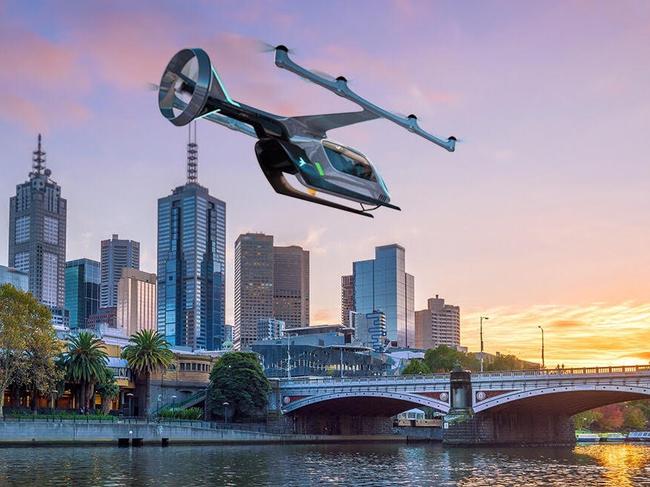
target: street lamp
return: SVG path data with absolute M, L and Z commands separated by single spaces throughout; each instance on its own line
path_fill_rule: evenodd
M 483 320 L 489 320 L 489 317 L 485 316 L 480 316 L 480 372 L 483 372 L 484 368 L 483 363 L 484 365 L 484 351 L 483 330 Z
M 226 401 L 227 402 L 223 402 L 224 414 L 224 421 L 226 425 L 228 422 L 228 413 L 227 415 L 229 403 Z
M 176 395 L 172 395 L 172 409 L 175 409 L 176 405 L 176 400 L 177 396 Z
M 128 402 L 129 416 L 133 416 L 132 405 L 132 399 L 134 395 L 134 394 L 130 392 L 125 395 L 128 397 Z
M 538 327 L 541 331 L 541 353 L 542 365 L 542 369 L 545 369 L 544 349 L 544 330 L 541 325 L 538 325 Z

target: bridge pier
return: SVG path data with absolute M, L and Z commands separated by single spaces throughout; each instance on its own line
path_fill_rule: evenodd
M 462 422 L 448 423 L 443 432 L 443 442 L 450 445 L 493 445 L 562 446 L 575 444 L 575 433 L 573 421 L 570 416 L 543 414 L 536 414 L 532 412 L 505 411 L 487 411 L 476 414 Z

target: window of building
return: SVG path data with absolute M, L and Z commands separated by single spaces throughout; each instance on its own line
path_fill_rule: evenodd
M 44 218 L 44 242 L 52 244 L 58 244 L 58 219 L 46 216 Z
M 42 293 L 42 302 L 47 305 L 53 306 L 57 306 L 58 276 L 58 255 L 44 251 L 43 256 L 43 274 Z
M 24 216 L 16 219 L 15 230 L 15 243 L 21 243 L 29 241 L 30 235 L 30 216 Z
M 14 259 L 14 267 L 18 270 L 24 272 L 29 273 L 30 262 L 30 258 L 29 252 L 16 253 Z

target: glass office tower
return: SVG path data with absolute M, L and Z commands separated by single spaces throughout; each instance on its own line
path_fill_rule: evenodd
M 353 264 L 354 294 L 354 306 L 355 312 L 363 315 L 380 311 L 384 313 L 386 318 L 386 331 L 388 340 L 400 347 L 414 346 L 415 334 L 414 287 L 414 277 L 405 272 L 405 249 L 397 244 L 375 247 L 375 259 L 355 262 Z
M 71 329 L 85 328 L 87 318 L 91 315 L 96 313 L 99 307 L 100 293 L 100 263 L 89 259 L 77 259 L 66 263 L 65 276 L 65 308 L 69 314 L 69 325 Z
M 188 142 L 188 176 L 187 183 L 174 189 L 171 195 L 158 200 L 157 307 L 157 327 L 171 345 L 210 350 L 220 349 L 224 338 L 225 308 L 225 251 L 226 229 L 226 203 L 209 195 L 208 189 L 197 183 L 196 142 Z

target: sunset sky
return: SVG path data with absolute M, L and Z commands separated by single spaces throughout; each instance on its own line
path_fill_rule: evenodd
M 114 233 L 141 242 L 143 270 L 156 271 L 156 200 L 184 182 L 186 130 L 173 126 L 159 114 L 156 95 L 146 84 L 157 83 L 169 58 L 184 46 L 206 49 L 233 98 L 279 114 L 294 115 L 356 109 L 353 105 L 274 66 L 272 53 L 259 53 L 257 39 L 294 48 L 294 59 L 304 66 L 347 77 L 353 90 L 390 110 L 417 114 L 425 131 L 462 139 L 455 153 L 447 152 L 381 119 L 330 133 L 334 139 L 362 150 L 379 168 L 400 211 L 382 210 L 371 220 L 275 195 L 260 170 L 253 151 L 254 140 L 204 121 L 198 125 L 199 181 L 227 203 L 228 261 L 227 316 L 233 321 L 232 263 L 235 238 L 242 232 L 258 231 L 275 235 L 277 244 L 299 244 L 310 250 L 312 323 L 339 322 L 339 277 L 352 271 L 351 261 L 372 258 L 375 245 L 398 242 L 407 249 L 407 270 L 416 276 L 416 309 L 435 293 L 462 307 L 463 343 L 476 351 L 479 314 L 491 317 L 485 325 L 485 348 L 539 361 L 540 325 L 546 328 L 546 365 L 604 365 L 648 363 L 650 355 L 650 1 L 443 2 L 401 1 L 129 2 L 0 2 L 0 264 L 7 264 L 9 198 L 28 174 L 37 133 L 42 132 L 50 166 L 68 201 L 68 258 L 99 258 L 100 241 Z

